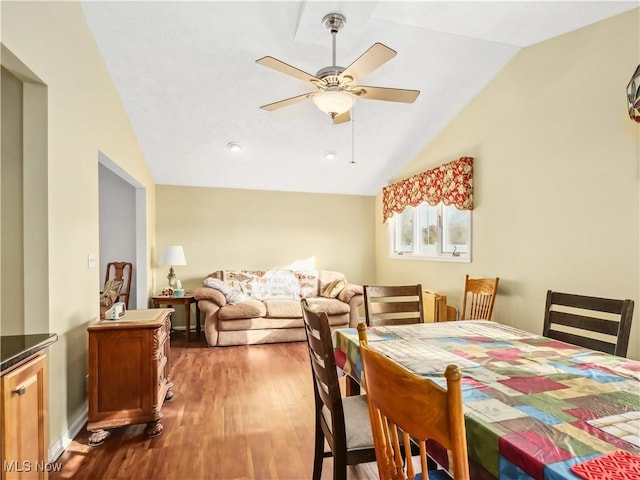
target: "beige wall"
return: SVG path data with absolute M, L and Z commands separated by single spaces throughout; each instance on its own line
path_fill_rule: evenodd
M 98 184 L 98 152 L 101 151 L 147 188 L 148 250 L 154 245 L 155 187 L 146 163 L 80 8 L 78 2 L 1 2 L 2 44 L 39 77 L 46 86 L 48 98 L 48 186 L 49 192 L 48 215 L 48 277 L 39 279 L 40 284 L 48 284 L 48 328 L 59 335 L 59 340 L 49 351 L 50 372 L 49 391 L 50 442 L 59 448 L 70 425 L 82 418 L 86 408 L 85 376 L 87 369 L 87 343 L 86 326 L 98 318 L 98 294 L 101 284 L 98 268 L 88 269 L 87 253 L 99 253 Z M 32 301 L 47 290 L 33 292 Z M 150 278 L 152 273 L 149 261 L 146 267 Z
M 297 265 L 301 268 L 335 270 L 344 272 L 349 280 L 357 283 L 370 282 L 373 278 L 374 197 L 280 192 L 192 187 L 156 186 L 156 239 L 159 252 L 168 244 L 183 244 L 188 266 L 175 267 L 176 275 L 186 289 L 193 289 L 200 285 L 207 274 L 218 269 L 262 269 Z M 156 291 L 167 284 L 168 267 L 158 266 L 155 271 Z
M 0 160 L 0 205 L 1 231 L 0 277 L 5 281 L 1 282 L 0 297 L 2 301 L 0 305 L 0 330 L 4 335 L 25 334 L 24 309 L 24 280 L 23 189 L 23 173 L 22 162 L 23 152 L 22 145 L 23 101 L 22 82 L 3 67 L 1 73 L 2 113 L 1 119 L 2 131 L 2 150 Z
M 472 263 L 463 264 L 393 260 L 388 259 L 387 227 L 381 223 L 381 197 L 376 202 L 376 278 L 378 282 L 420 281 L 429 288 L 440 290 L 459 306 L 465 275 L 501 277 L 494 320 L 541 333 L 546 289 L 617 298 L 632 298 L 636 303 L 629 357 L 640 358 L 639 213 L 640 126 L 627 118 L 625 88 L 640 59 L 640 10 L 633 11 L 523 50 L 410 163 L 397 178 L 403 178 L 464 155 L 475 157 L 474 172 L 475 208 L 473 212 L 473 246 Z

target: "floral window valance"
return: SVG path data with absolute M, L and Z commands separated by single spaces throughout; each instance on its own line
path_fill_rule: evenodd
M 401 213 L 406 207 L 411 206 L 415 207 L 424 202 L 434 206 L 441 202 L 447 205 L 454 205 L 461 210 L 473 210 L 473 157 L 462 157 L 457 160 L 443 165 L 437 168 L 423 172 L 383 188 L 383 222 L 387 221 L 394 213 Z

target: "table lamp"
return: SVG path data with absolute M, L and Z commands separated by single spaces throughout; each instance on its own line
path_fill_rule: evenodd
M 169 273 L 167 277 L 168 281 L 168 285 L 172 288 L 176 289 L 176 278 L 173 266 L 180 266 L 187 265 L 183 247 L 179 245 L 171 245 L 166 247 L 165 247 L 160 264 L 163 265 L 169 265 L 170 267 Z

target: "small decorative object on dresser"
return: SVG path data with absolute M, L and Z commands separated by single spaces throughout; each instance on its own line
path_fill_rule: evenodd
M 150 437 L 160 435 L 163 430 L 161 408 L 164 402 L 173 399 L 172 384 L 169 377 L 170 315 L 175 310 L 168 308 L 145 310 L 129 310 L 124 317 L 118 320 L 102 320 L 88 326 L 89 342 L 89 408 L 87 430 L 91 432 L 89 444 L 93 446 L 102 444 L 110 434 L 105 429 L 135 424 L 146 423 L 145 434 Z

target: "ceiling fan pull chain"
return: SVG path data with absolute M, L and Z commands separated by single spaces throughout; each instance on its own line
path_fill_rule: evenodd
M 356 164 L 355 157 L 355 107 L 352 107 L 351 112 L 351 120 L 352 130 L 351 134 L 352 146 L 352 158 L 350 162 L 352 164 Z

